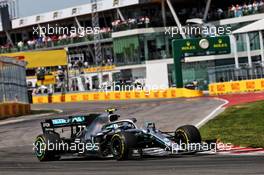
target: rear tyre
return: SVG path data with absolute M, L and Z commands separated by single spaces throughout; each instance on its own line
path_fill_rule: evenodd
M 52 149 L 52 147 L 48 148 L 51 144 L 54 146 L 58 143 L 60 142 L 60 138 L 58 134 L 54 133 L 49 133 L 40 135 L 35 139 L 35 144 L 34 142 L 35 148 L 35 154 L 39 161 L 55 161 L 60 159 L 60 157 L 58 153 L 58 150 Z
M 131 133 L 118 133 L 120 134 L 115 134 L 111 139 L 111 151 L 115 159 L 119 161 L 121 160 L 125 160 L 129 159 L 129 155 L 130 155 L 132 149 L 135 148 L 137 142 L 135 136 Z
M 181 144 L 186 144 L 186 149 L 190 148 L 189 146 L 192 144 L 201 144 L 202 140 L 201 141 L 201 136 L 199 130 L 194 126 L 190 125 L 186 125 L 178 128 L 175 132 L 175 139 L 176 143 Z M 193 149 L 192 147 L 191 149 Z

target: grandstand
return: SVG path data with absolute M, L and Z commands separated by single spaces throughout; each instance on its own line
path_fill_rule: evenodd
M 171 36 L 166 33 L 166 27 L 189 25 L 187 19 L 201 18 L 205 22 L 217 27 L 230 27 L 232 31 L 230 35 L 231 43 L 231 53 L 218 55 L 186 55 L 183 66 L 183 76 L 185 84 L 195 81 L 199 82 L 200 88 L 206 89 L 211 82 L 229 81 L 238 79 L 257 78 L 263 76 L 264 50 L 263 44 L 264 8 L 263 1 L 233 0 L 221 2 L 214 0 L 201 1 L 189 0 L 99 0 L 82 5 L 21 18 L 12 19 L 12 29 L 7 32 L 0 25 L 0 54 L 7 56 L 16 56 L 29 62 L 27 73 L 34 85 L 37 81 L 35 75 L 42 67 L 52 75 L 65 74 L 57 79 L 65 83 L 55 83 L 59 87 L 66 86 L 69 91 L 84 91 L 96 89 L 100 86 L 121 80 L 133 81 L 150 86 L 154 85 L 169 87 L 175 86 L 173 69 L 172 48 L 171 43 L 173 39 L 183 37 L 179 35 Z M 93 26 L 93 13 L 98 13 L 98 26 Z M 101 61 L 97 59 L 96 48 L 100 42 Z M 78 33 L 68 32 L 74 28 L 81 29 Z M 93 37 L 97 31 L 101 37 Z M 57 32 L 62 30 L 65 32 Z

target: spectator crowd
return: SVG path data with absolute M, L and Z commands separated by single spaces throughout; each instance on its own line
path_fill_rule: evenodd
M 233 5 L 230 7 L 229 6 L 228 15 L 230 17 L 240 17 L 244 16 L 258 13 L 262 10 L 263 10 L 264 6 L 264 0 L 258 0 L 260 1 L 255 1 L 252 3 L 248 2 L 250 3 L 239 4 Z
M 113 29 L 114 31 L 124 28 L 130 28 L 145 27 L 149 27 L 150 22 L 150 18 L 146 16 L 142 17 L 136 18 L 128 18 L 128 19 L 124 21 L 120 20 L 116 20 L 112 22 Z
M 62 45 L 66 43 L 71 41 L 78 40 L 78 38 L 82 38 L 85 37 L 90 39 L 88 40 L 93 40 L 93 36 L 91 35 L 82 34 L 74 33 L 74 32 L 69 34 L 55 35 L 57 34 L 51 35 L 46 35 L 33 37 L 30 39 L 26 40 L 22 40 L 16 43 L 14 47 L 19 51 L 26 50 L 30 50 L 38 48 L 50 47 L 54 46 L 54 44 Z M 100 29 L 100 33 L 102 34 L 103 38 L 105 38 L 104 35 L 106 35 L 112 32 L 113 31 L 121 30 L 125 28 L 131 28 L 146 27 L 150 24 L 150 20 L 149 17 L 143 16 L 145 17 L 133 18 L 128 18 L 128 19 L 124 21 L 120 20 L 119 19 L 112 22 L 112 28 L 108 27 L 105 27 Z M 8 49 L 7 50 L 12 48 L 12 44 L 7 44 L 0 47 L 4 50 L 6 49 Z
M 242 4 L 234 4 L 227 8 L 213 7 L 211 7 L 211 9 L 208 14 L 208 20 L 216 20 L 228 18 L 240 17 L 254 14 L 264 12 L 264 0 L 254 0 L 256 1 L 251 1 L 245 2 Z M 203 18 L 204 13 L 205 9 L 203 8 L 194 7 L 194 8 L 187 9 L 189 8 L 182 8 L 178 10 L 178 14 L 181 20 L 186 21 L 187 19 L 196 18 Z
M 85 37 L 89 40 L 93 40 L 93 36 L 84 34 L 74 33 L 58 35 L 55 34 L 53 35 L 34 36 L 29 39 L 24 39 L 18 42 L 14 43 L 14 47 L 8 42 L 4 45 L 0 46 L 1 50 L 0 52 L 9 52 L 26 50 L 30 50 L 34 49 L 39 48 L 51 47 L 59 45 L 65 45 L 70 43 L 81 42 L 81 38 Z M 208 20 L 214 20 L 226 18 L 240 17 L 257 13 L 264 12 L 264 0 L 256 0 L 252 1 L 249 1 L 242 4 L 237 4 L 231 5 L 228 9 L 216 8 L 212 7 L 208 15 Z M 151 26 L 155 26 L 154 17 L 152 21 L 148 16 L 142 16 L 130 18 L 123 20 L 118 19 L 112 22 L 112 27 L 107 27 L 101 28 L 100 32 L 104 38 L 109 37 L 111 32 L 137 28 L 146 28 Z M 186 21 L 187 19 L 194 18 L 203 18 L 204 8 L 192 7 L 194 8 L 182 8 L 177 10 L 179 17 L 182 21 Z M 160 27 L 160 21 L 158 25 Z M 173 20 L 173 24 L 175 23 Z
M 68 34 L 56 35 L 57 34 L 52 35 L 34 36 L 30 39 L 26 40 L 22 40 L 16 43 L 14 47 L 17 48 L 18 51 L 28 50 L 32 50 L 38 48 L 51 47 L 55 45 L 53 44 L 62 45 L 72 41 L 80 39 L 85 37 L 92 41 L 93 37 L 92 35 L 87 36 L 89 35 L 80 34 L 72 32 L 73 33 Z M 112 31 L 111 28 L 107 27 L 105 27 L 100 29 L 100 35 L 101 33 L 104 37 L 104 34 L 110 33 Z M 1 48 L 2 49 L 11 49 L 12 47 L 11 43 L 7 43 L 9 44 L 2 45 Z

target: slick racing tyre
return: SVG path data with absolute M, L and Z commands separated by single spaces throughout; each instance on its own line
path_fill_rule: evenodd
M 181 144 L 185 144 L 186 150 L 188 147 L 186 146 L 190 146 L 192 144 L 201 144 L 202 140 L 201 141 L 201 136 L 199 130 L 194 126 L 190 125 L 186 125 L 178 128 L 175 132 L 175 139 L 176 143 Z
M 117 133 L 119 134 L 115 134 L 111 139 L 111 151 L 115 159 L 120 161 L 121 160 L 126 160 L 128 159 L 130 154 L 130 150 L 133 149 L 134 146 L 135 148 L 136 142 L 137 144 L 135 136 L 131 133 Z
M 36 137 L 34 145 L 35 147 L 35 154 L 39 161 L 55 161 L 60 159 L 60 157 L 58 154 L 58 150 L 52 149 L 49 148 L 49 144 L 53 144 L 54 145 L 58 143 L 59 143 L 60 139 L 59 135 L 55 133 L 46 133 L 48 134 L 43 134 Z

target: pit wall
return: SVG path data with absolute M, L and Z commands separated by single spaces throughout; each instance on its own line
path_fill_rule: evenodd
M 210 84 L 209 87 L 209 93 L 211 96 L 227 94 L 243 93 L 250 92 L 264 91 L 264 79 L 256 79 L 254 80 L 247 80 L 228 82 L 218 83 Z
M 21 116 L 25 115 L 30 114 L 31 110 L 30 112 L 30 106 L 29 104 L 15 103 L 9 102 L 11 103 L 0 103 L 0 119 L 5 119 L 5 118 Z
M 165 90 L 141 91 L 137 91 L 105 92 L 90 92 L 76 93 L 58 94 L 42 96 L 33 96 L 33 104 L 57 103 L 72 102 L 99 101 L 120 100 L 128 100 L 149 99 L 159 99 L 180 98 L 186 98 L 199 97 L 203 96 L 203 92 L 196 90 L 190 90 L 182 88 L 183 89 L 172 88 Z

